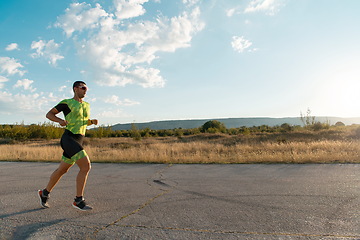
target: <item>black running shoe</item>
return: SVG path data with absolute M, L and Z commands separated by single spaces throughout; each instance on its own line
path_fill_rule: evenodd
M 49 196 L 45 196 L 43 193 L 43 190 L 38 190 L 38 195 L 40 199 L 40 204 L 42 208 L 49 208 L 49 204 L 47 202 L 49 198 Z
M 75 208 L 79 210 L 84 211 L 92 210 L 92 207 L 91 207 L 87 205 L 86 204 L 85 200 L 83 199 L 79 201 L 75 201 L 77 200 L 75 198 L 74 201 L 72 205 Z

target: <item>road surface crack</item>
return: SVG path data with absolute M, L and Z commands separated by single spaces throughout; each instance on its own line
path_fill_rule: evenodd
M 153 201 L 162 196 L 172 191 L 174 189 L 169 185 L 167 184 L 162 182 L 163 175 L 163 172 L 172 166 L 172 164 L 169 164 L 164 168 L 155 173 L 152 177 L 147 180 L 148 185 L 152 186 L 151 187 L 155 186 L 150 183 L 154 182 L 162 186 L 166 186 L 171 188 L 169 189 L 165 189 L 159 188 L 162 192 L 153 197 L 149 199 L 144 203 L 138 207 L 138 208 L 131 212 L 108 224 L 98 229 L 93 232 L 93 235 L 96 236 L 99 232 L 104 230 L 111 226 L 115 225 L 124 219 L 140 211 L 144 208 L 150 205 Z

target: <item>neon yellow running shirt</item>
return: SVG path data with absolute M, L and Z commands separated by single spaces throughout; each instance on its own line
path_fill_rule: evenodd
M 70 131 L 74 134 L 78 134 L 85 135 L 87 124 L 88 126 L 88 121 L 90 113 L 90 105 L 89 103 L 84 101 L 81 103 L 72 98 L 73 99 L 66 99 L 62 100 L 59 104 L 54 107 L 60 112 L 62 111 L 64 113 L 65 119 L 68 123 L 66 127 L 66 129 Z

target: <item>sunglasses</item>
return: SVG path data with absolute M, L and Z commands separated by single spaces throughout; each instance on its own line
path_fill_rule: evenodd
M 77 87 L 83 90 L 87 90 L 88 88 L 85 86 L 79 86 Z

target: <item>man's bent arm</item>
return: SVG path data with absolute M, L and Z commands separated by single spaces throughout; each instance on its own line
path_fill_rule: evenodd
M 55 122 L 59 123 L 61 126 L 65 126 L 67 125 L 67 121 L 64 120 L 56 116 L 59 112 L 56 108 L 52 108 L 46 115 L 46 119 L 47 118 L 52 121 Z

